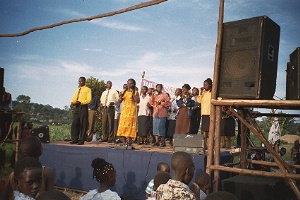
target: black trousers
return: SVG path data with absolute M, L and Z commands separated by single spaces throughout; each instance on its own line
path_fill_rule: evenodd
M 200 108 L 197 108 L 192 110 L 192 114 L 190 124 L 190 134 L 197 134 L 199 129 L 201 118 Z
M 73 142 L 83 142 L 85 139 L 85 133 L 87 132 L 88 124 L 88 105 L 86 105 L 76 106 L 73 112 L 73 119 L 71 129 L 71 137 Z
M 115 108 L 114 106 L 110 106 L 108 107 L 103 107 L 102 120 L 102 139 L 105 140 L 111 141 L 115 140 L 114 128 L 114 124 Z

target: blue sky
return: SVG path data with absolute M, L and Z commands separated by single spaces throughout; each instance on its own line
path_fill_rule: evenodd
M 32 102 L 46 104 L 61 108 L 69 104 L 77 86 L 79 76 L 93 76 L 101 80 L 111 80 L 114 88 L 119 90 L 128 78 L 134 78 L 140 84 L 142 71 L 146 71 L 146 78 L 169 86 L 180 87 L 185 83 L 189 83 L 193 87 L 201 87 L 204 80 L 208 77 L 212 77 L 217 36 L 217 28 L 219 0 L 170 0 L 169 1 L 153 6 L 110 17 L 87 22 L 74 23 L 50 29 L 34 32 L 21 37 L 9 38 L 0 38 L 0 67 L 5 68 L 5 78 L 4 83 L 6 90 L 12 93 L 13 99 L 22 94 L 30 96 Z M 113 11 L 141 3 L 141 0 L 54 0 L 50 1 L 32 0 L 28 1 L 16 0 L 1 0 L 0 5 L 0 33 L 14 33 L 21 32 L 34 27 L 46 25 L 70 19 L 90 16 Z M 226 0 L 224 22 L 232 21 L 259 16 L 266 15 L 280 25 L 281 29 L 276 96 L 281 98 L 285 97 L 286 64 L 289 60 L 289 56 L 300 44 L 300 0 Z

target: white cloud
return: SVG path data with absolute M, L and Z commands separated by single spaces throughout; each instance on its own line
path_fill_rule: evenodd
M 97 52 L 103 52 L 103 49 L 90 49 L 86 48 L 82 50 L 86 51 Z
M 102 19 L 98 19 L 90 21 L 90 23 L 98 25 L 109 28 L 114 29 L 130 31 L 145 31 L 147 30 L 142 27 L 131 25 L 121 22 L 112 20 Z

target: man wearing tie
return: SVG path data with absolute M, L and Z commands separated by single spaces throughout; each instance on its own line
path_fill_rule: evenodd
M 115 140 L 114 129 L 114 124 L 115 106 L 119 97 L 117 91 L 116 91 L 110 88 L 112 88 L 112 83 L 111 81 L 107 81 L 106 85 L 106 89 L 102 94 L 100 100 L 103 113 L 102 114 L 102 142 L 106 142 L 111 143 Z
M 91 101 L 91 89 L 84 85 L 86 81 L 85 77 L 80 77 L 78 81 L 79 85 L 74 95 L 73 96 L 71 103 L 72 106 L 75 106 L 73 113 L 73 120 L 71 128 L 71 134 L 72 140 L 69 144 L 75 144 L 82 145 L 84 144 L 85 136 L 86 131 L 87 133 L 88 121 L 88 105 Z

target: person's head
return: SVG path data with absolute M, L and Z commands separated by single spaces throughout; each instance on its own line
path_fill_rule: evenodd
M 175 96 L 180 96 L 178 95 L 182 94 L 182 89 L 180 88 L 176 88 L 175 92 Z
M 173 172 L 174 176 L 181 181 L 186 184 L 189 184 L 192 179 L 194 175 L 195 167 L 192 156 L 189 154 L 185 152 L 175 152 L 172 157 L 171 161 L 171 165 Z
M 33 127 L 33 123 L 31 122 L 27 122 L 27 124 L 26 125 L 28 129 L 32 129 Z
M 149 96 L 151 96 L 154 90 L 154 88 L 148 88 L 148 92 Z
M 127 84 L 123 84 L 123 90 L 126 90 L 127 88 Z
M 204 81 L 203 86 L 206 91 L 211 91 L 212 87 L 212 80 L 209 78 L 208 78 Z
M 39 192 L 40 189 L 42 184 L 42 166 L 38 159 L 30 157 L 23 157 L 18 160 L 15 164 L 14 169 L 14 179 L 17 186 L 17 190 L 22 193 L 33 198 L 35 198 Z
M 148 91 L 148 87 L 147 86 L 143 86 L 141 89 L 141 93 L 142 95 L 146 95 Z
M 26 120 L 24 119 L 22 119 L 21 124 L 21 125 L 23 128 L 26 124 Z
M 38 200 L 70 200 L 70 199 L 67 195 L 62 192 L 58 190 L 48 190 L 50 191 L 46 191 L 38 195 L 39 196 L 35 199 Z
M 217 191 L 219 192 L 214 192 L 209 194 L 208 196 L 207 194 L 206 200 L 238 200 L 238 199 L 234 194 L 224 191 Z
M 158 171 L 154 178 L 154 181 L 153 190 L 156 191 L 158 187 L 162 184 L 163 184 L 167 183 L 170 178 L 171 180 L 171 178 L 170 174 L 166 172 L 160 171 L 159 173 Z
M 193 97 L 194 96 L 198 96 L 199 94 L 199 89 L 195 87 L 193 87 L 192 92 Z
M 161 93 L 163 88 L 163 85 L 161 84 L 157 84 L 156 87 L 156 91 L 159 93 Z
M 112 82 L 111 81 L 107 81 L 106 86 L 107 89 L 111 89 L 112 87 Z
M 116 171 L 113 165 L 102 158 L 97 158 L 93 160 L 91 165 L 93 168 L 93 178 L 97 178 L 96 179 L 98 182 L 106 184 L 108 187 L 112 187 L 115 185 L 116 179 Z
M 41 142 L 39 138 L 35 136 L 31 136 L 24 138 L 20 140 L 18 145 L 19 151 L 18 150 L 19 157 L 27 156 L 31 157 L 38 158 L 42 155 L 42 150 L 43 150 Z
M 188 94 L 188 93 L 191 88 L 189 84 L 184 84 L 182 87 L 182 94 L 184 95 Z
M 282 147 L 279 152 L 281 156 L 284 156 L 286 153 L 286 148 Z
M 135 90 L 136 85 L 136 81 L 134 79 L 130 78 L 129 80 L 128 78 L 127 84 L 127 88 L 130 89 Z
M 206 191 L 206 190 L 210 189 L 211 184 L 210 183 L 210 178 L 209 174 L 205 173 L 199 173 L 196 177 L 195 182 L 200 188 L 202 191 Z
M 84 86 L 86 82 L 86 78 L 84 77 L 80 77 L 78 81 L 79 87 L 80 87 Z
M 164 172 L 170 173 L 170 168 L 168 164 L 163 162 L 159 162 L 161 163 L 158 163 L 157 168 L 157 172 L 163 171 Z

